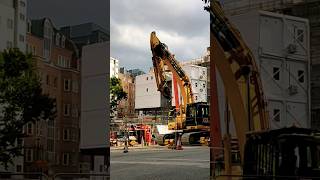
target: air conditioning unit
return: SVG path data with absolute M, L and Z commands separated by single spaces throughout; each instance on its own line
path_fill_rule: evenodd
M 298 87 L 295 85 L 290 85 L 288 89 L 288 91 L 289 95 L 293 95 L 298 93 Z
M 287 47 L 287 51 L 289 54 L 293 54 L 297 52 L 297 45 L 295 44 L 289 44 Z

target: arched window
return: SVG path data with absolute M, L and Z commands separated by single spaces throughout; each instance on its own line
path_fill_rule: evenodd
M 51 50 L 52 38 L 53 34 L 52 36 L 52 27 L 50 21 L 47 19 L 46 18 L 44 25 L 44 51 L 43 55 L 46 61 L 49 61 L 50 59 Z

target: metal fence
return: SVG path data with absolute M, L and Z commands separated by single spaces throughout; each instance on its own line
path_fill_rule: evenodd
M 320 177 L 308 177 L 290 176 L 251 176 L 233 175 L 219 175 L 221 176 L 212 177 L 211 180 L 320 180 Z

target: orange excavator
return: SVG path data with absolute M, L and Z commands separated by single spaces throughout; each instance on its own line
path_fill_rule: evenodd
M 193 145 L 194 144 L 198 144 L 205 141 L 209 139 L 209 107 L 207 103 L 201 102 L 195 103 L 192 91 L 191 81 L 182 68 L 179 64 L 179 62 L 175 59 L 174 55 L 170 53 L 167 46 L 158 39 L 155 32 L 151 32 L 150 41 L 151 49 L 153 57 L 152 58 L 156 82 L 158 90 L 165 97 L 170 100 L 172 99 L 170 84 L 166 73 L 171 72 L 173 77 L 174 85 L 178 85 L 182 99 L 180 105 L 176 104 L 176 110 L 177 109 L 173 115 L 171 115 L 172 119 L 168 122 L 168 129 L 178 131 L 184 134 L 178 138 L 185 143 Z M 175 98 L 177 104 L 177 100 L 178 101 L 176 89 L 174 89 L 175 93 Z

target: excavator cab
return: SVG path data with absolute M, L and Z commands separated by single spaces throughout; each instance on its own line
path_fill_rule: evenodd
M 207 103 L 197 102 L 199 103 L 188 104 L 186 110 L 186 119 L 185 124 L 187 128 L 192 129 L 205 129 L 209 128 L 209 106 Z

